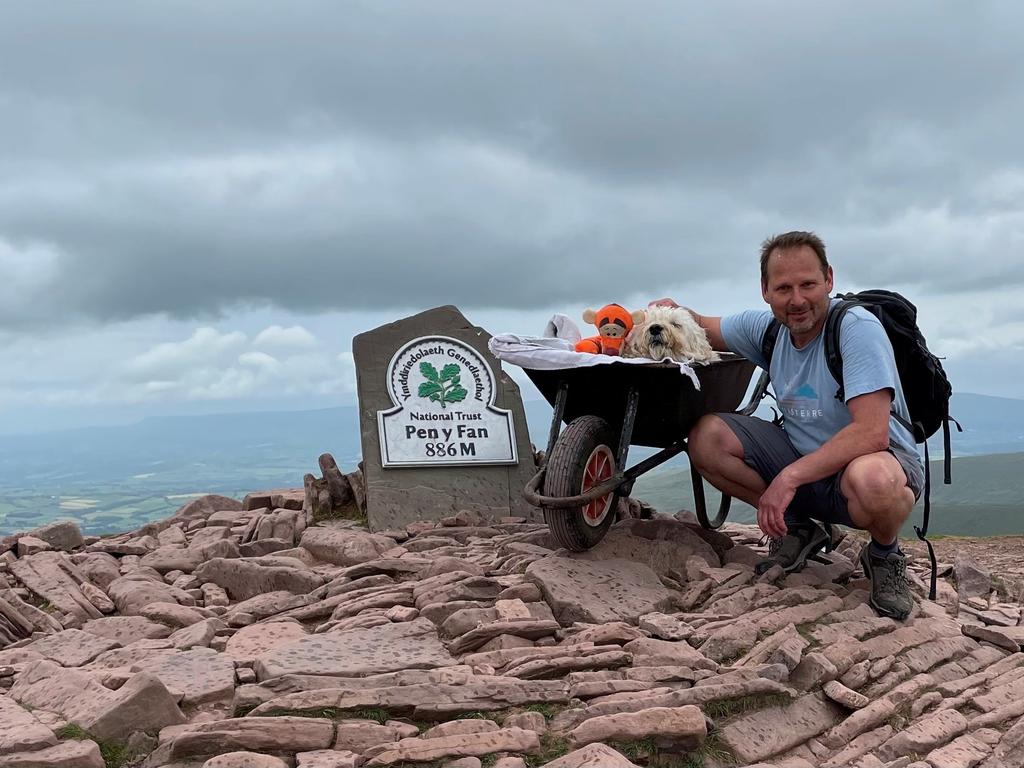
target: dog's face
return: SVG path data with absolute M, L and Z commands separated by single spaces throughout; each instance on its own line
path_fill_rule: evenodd
M 638 357 L 660 360 L 667 358 L 678 361 L 709 362 L 719 358 L 711 348 L 705 333 L 696 322 L 689 311 L 681 307 L 670 307 L 656 306 L 648 308 L 645 318 L 635 326 L 627 337 L 622 354 L 626 357 Z

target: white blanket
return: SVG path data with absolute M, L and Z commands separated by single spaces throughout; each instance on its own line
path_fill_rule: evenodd
M 575 352 L 575 343 L 581 336 L 574 323 L 565 315 L 554 315 L 545 328 L 545 336 L 539 337 L 505 333 L 493 336 L 488 343 L 489 350 L 498 359 L 526 369 L 548 370 L 595 366 L 614 363 L 643 365 L 660 362 L 672 363 L 678 366 L 681 374 L 686 375 L 699 391 L 700 385 L 694 370 L 689 364 L 668 359 L 661 361 L 643 358 L 625 358 L 618 356 Z

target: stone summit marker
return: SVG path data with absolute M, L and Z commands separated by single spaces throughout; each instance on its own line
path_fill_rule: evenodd
M 441 306 L 356 336 L 352 343 L 357 375 L 367 519 L 372 530 L 393 528 L 420 519 L 438 519 L 467 509 L 493 521 L 510 514 L 540 520 L 540 510 L 528 504 L 521 496 L 522 489 L 536 470 L 523 407 L 517 384 L 501 371 L 500 363 L 487 351 L 488 332 L 471 324 L 454 306 Z

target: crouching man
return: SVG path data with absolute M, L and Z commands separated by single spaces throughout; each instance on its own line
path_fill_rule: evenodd
M 807 559 L 829 544 L 829 531 L 822 523 L 836 523 L 866 530 L 872 537 L 859 559 L 871 583 L 871 604 L 880 615 L 905 620 L 913 606 L 906 575 L 905 558 L 898 544 L 898 535 L 924 485 L 924 469 L 912 435 L 890 412 L 910 420 L 891 346 L 882 324 L 867 311 L 856 306 L 843 317 L 840 332 L 845 401 L 836 399 L 838 384 L 829 372 L 824 353 L 823 328 L 832 303 L 833 275 L 822 240 L 811 232 L 791 232 L 768 239 L 760 251 L 761 293 L 770 310 L 751 310 L 723 318 L 694 314 L 715 350 L 736 352 L 769 371 L 783 419 L 782 426 L 755 417 L 726 413 L 702 416 L 689 435 L 689 456 L 697 469 L 714 487 L 757 508 L 758 527 L 774 541 L 768 558 L 755 567 L 760 574 L 777 564 L 786 572 L 800 571 Z M 781 325 L 770 361 L 763 358 L 761 341 L 773 316 Z M 675 306 L 669 298 L 651 304 Z

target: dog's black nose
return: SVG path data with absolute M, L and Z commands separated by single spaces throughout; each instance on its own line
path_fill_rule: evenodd
M 656 324 L 649 327 L 649 331 L 652 336 L 660 335 L 663 329 L 661 325 Z

